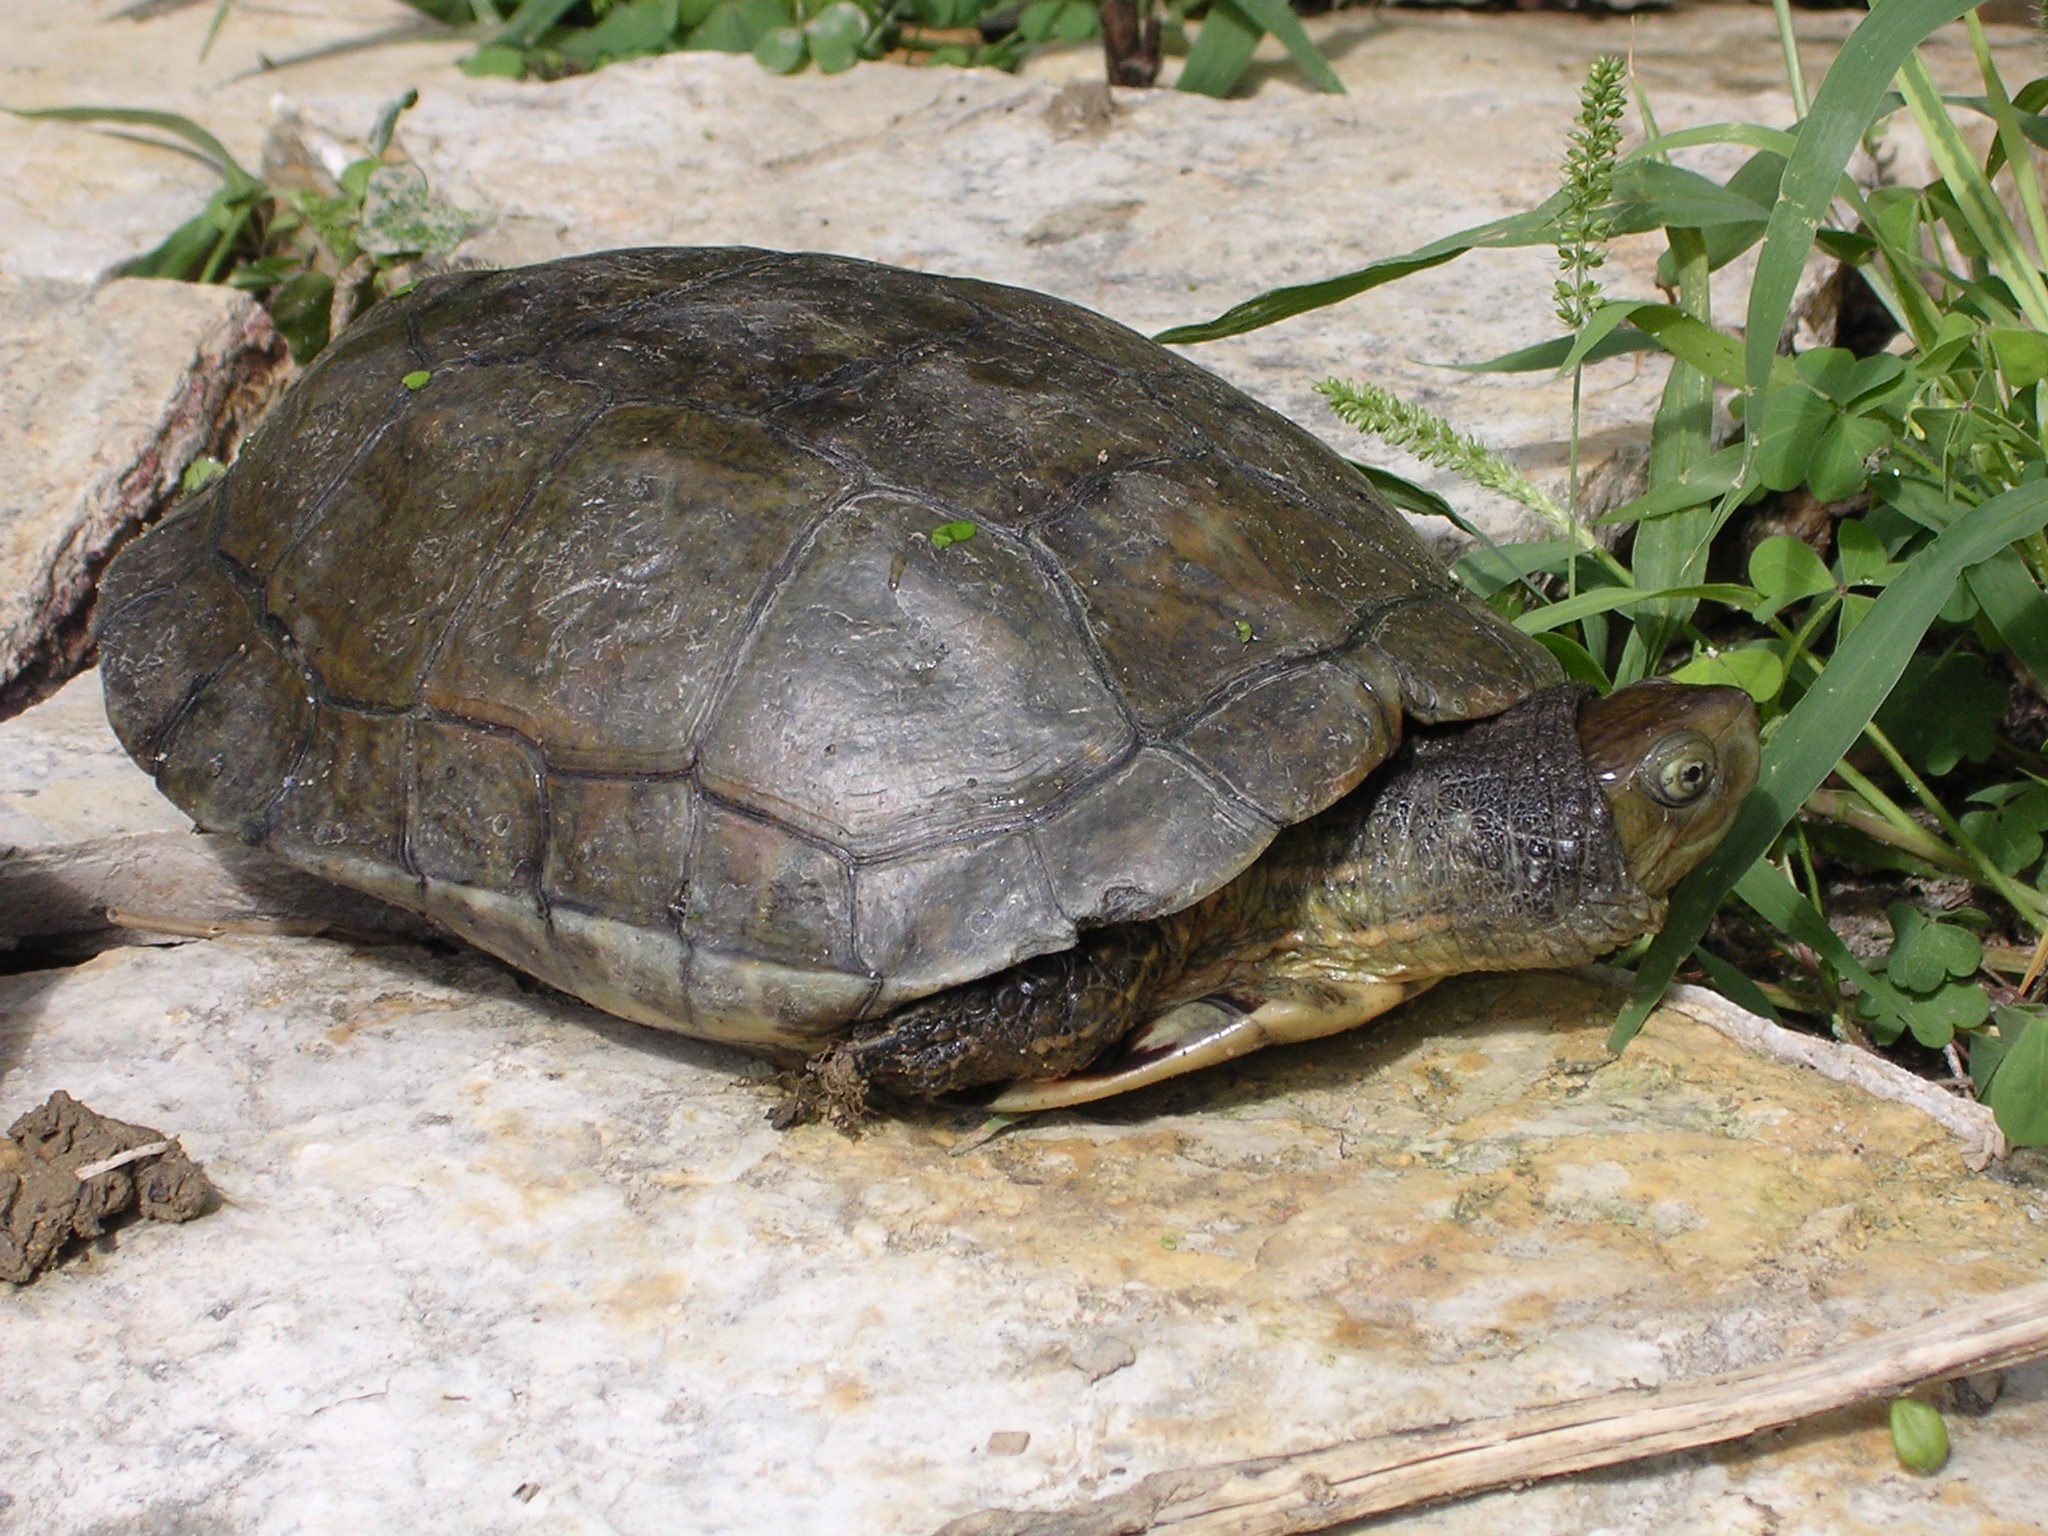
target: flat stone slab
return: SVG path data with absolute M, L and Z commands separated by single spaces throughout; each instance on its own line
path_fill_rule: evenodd
M 0 1123 L 61 1087 L 105 1113 L 177 1134 L 224 1193 L 220 1210 L 184 1228 L 132 1227 L 0 1302 L 0 1530 L 924 1531 L 984 1507 L 1060 1507 L 1170 1468 L 1273 1453 L 1800 1355 L 2034 1278 L 2048 1257 L 2048 1176 L 2038 1155 L 1972 1175 L 1950 1135 L 1913 1111 L 1753 1054 L 1669 1011 L 1616 1063 L 1603 1050 L 1614 995 L 1584 978 L 1448 985 L 1373 1032 L 1266 1055 L 1107 1107 L 976 1140 L 976 1121 L 941 1115 L 881 1125 L 859 1140 L 765 1124 L 773 1093 L 746 1057 L 607 1020 L 460 948 L 245 935 L 0 976 Z M 1354 94 L 1314 99 L 1269 71 L 1251 103 L 1120 93 L 1106 122 L 1065 89 L 1073 57 L 1026 79 L 871 69 L 779 82 L 743 60 L 680 55 L 549 88 L 462 79 L 446 69 L 463 44 L 381 45 L 252 75 L 261 53 L 310 52 L 411 21 L 392 0 L 236 6 L 209 61 L 193 62 L 210 5 L 119 23 L 99 9 L 38 8 L 0 72 L 11 105 L 120 101 L 197 116 L 253 164 L 277 93 L 309 124 L 353 136 L 406 84 L 424 88 L 400 135 L 446 198 L 485 217 L 473 253 L 505 261 L 638 241 L 741 241 L 831 249 L 1046 288 L 1148 329 L 1204 316 L 1268 284 L 1330 273 L 1531 202 L 1548 183 L 1588 55 L 1632 43 L 1665 125 L 1785 115 L 1764 13 L 1714 7 L 1622 31 L 1547 18 L 1350 14 L 1317 22 Z M 1875 1407 L 1727 1448 L 1388 1520 L 1398 1532 L 1839 1531 L 1865 1524 L 1984 1536 L 2038 1525 L 2048 1367 L 2014 1370 L 1989 1417 L 1950 1416 L 1955 1459 L 1931 1479 L 1898 1470 Z M 1328 428 L 1308 388 L 1323 371 L 1375 376 L 1472 425 L 1540 471 L 1560 464 L 1566 394 L 1545 380 L 1470 379 L 1421 366 L 1527 343 L 1549 306 L 1546 256 L 1494 255 L 1196 356 L 1306 422 Z M 211 184 L 202 170 L 73 128 L 0 119 L 0 145 L 26 173 L 0 190 L 0 268 L 19 280 L 86 280 L 195 211 Z M 107 839 L 184 838 L 100 732 L 90 681 L 0 731 L 0 864 L 52 881 Z M 1658 379 L 1610 364 L 1590 390 L 1597 443 L 1639 435 Z M 1639 256 L 1623 257 L 1613 285 L 1645 289 Z M 1844 18 L 1800 17 L 1803 33 L 1839 37 Z
M 1063 1505 L 1116 1492 L 1149 1473 L 1461 1419 L 1801 1355 L 2032 1279 L 2048 1259 L 2048 1163 L 2036 1155 L 1972 1175 L 1977 1150 L 1916 1111 L 1753 1053 L 1671 1009 L 1618 1061 L 1603 1048 L 1616 993 L 1591 978 L 1467 979 L 1365 1033 L 1264 1054 L 1098 1108 L 1025 1123 L 989 1140 L 969 1113 L 883 1122 L 855 1141 L 819 1126 L 773 1131 L 766 1068 L 735 1052 L 614 1021 L 459 946 L 253 936 L 104 952 L 79 964 L 0 976 L 0 1123 L 62 1088 L 105 1114 L 177 1135 L 223 1194 L 219 1210 L 181 1229 L 130 1227 L 0 1301 L 0 1349 L 11 1405 L 0 1430 L 0 1530 L 389 1528 L 594 1529 L 703 1532 L 928 1530 L 982 1508 Z M 1916 1528 L 1993 1536 L 2029 1519 L 2048 1428 L 2048 1367 L 2023 1368 L 1985 1420 L 1951 1417 L 1956 1459 L 1934 1480 L 1899 1472 L 1875 1407 L 1751 1443 L 1401 1517 L 1397 1531 L 1578 1533 L 1668 1510 L 1662 1529 L 1836 1530 L 1845 1510 L 1877 1509 Z M 0 881 L 26 866 L 61 884 L 110 839 L 179 840 L 179 825 L 110 740 L 90 675 L 0 730 Z
M 1670 1383 L 1811 1351 L 2036 1277 L 2048 1259 L 2048 1197 L 2040 1178 L 1965 1176 L 1949 1138 L 1913 1113 L 1757 1058 L 1672 1013 L 1615 1062 L 1602 1041 L 1614 994 L 1565 977 L 1448 986 L 1383 1030 L 1256 1058 L 1090 1115 L 1050 1118 L 973 1145 L 970 1119 L 884 1123 L 853 1142 L 821 1126 L 776 1133 L 764 1121 L 772 1096 L 738 1055 L 629 1027 L 521 985 L 480 957 L 259 938 L 111 952 L 73 970 L 0 978 L 1 1117 L 61 1086 L 104 1112 L 176 1133 L 224 1195 L 221 1210 L 181 1229 L 137 1228 L 0 1302 L 11 1411 L 0 1422 L 0 1524 L 25 1530 L 395 1528 L 663 1531 L 923 1531 L 983 1506 L 1050 1505 L 1113 1492 L 1151 1471 L 1492 1414 L 1634 1384 Z M 2048 1430 L 2048 1366 L 2013 1372 L 1991 1417 L 1950 1420 L 1957 1454 L 1937 1479 L 1899 1472 L 1874 1409 L 1755 1444 L 1409 1517 L 1398 1530 L 1836 1529 L 1868 1507 L 1912 1529 L 1988 1533 L 2029 1527 Z

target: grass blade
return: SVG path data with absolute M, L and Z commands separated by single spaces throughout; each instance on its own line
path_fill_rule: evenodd
M 1336 303 L 1411 274 L 1445 264 L 1472 249 L 1548 244 L 1553 238 L 1554 199 L 1538 208 L 1449 235 L 1412 251 L 1336 277 L 1271 290 L 1244 301 L 1211 320 L 1167 329 L 1153 338 L 1164 344 L 1186 344 L 1214 340 L 1249 332 Z
M 1661 488 L 1683 480 L 1712 457 L 1713 378 L 1701 368 L 1681 359 L 1673 361 L 1652 426 L 1648 483 Z M 1639 586 L 1669 588 L 1695 583 L 1705 576 L 1709 542 L 1721 524 L 1713 508 L 1699 509 L 1700 496 L 1693 504 L 1637 526 L 1631 563 Z M 1632 681 L 1655 670 L 1671 639 L 1696 610 L 1692 600 L 1655 604 L 1641 615 L 1625 646 L 1617 681 Z M 1673 227 L 1668 236 L 1681 309 L 1701 328 L 1711 331 L 1708 246 L 1701 229 Z
M 1780 336 L 1816 233 L 1851 156 L 1909 55 L 1926 36 L 1972 9 L 1970 0 L 1880 0 L 1850 35 L 1815 96 L 1813 110 L 1800 126 L 1771 215 L 1750 294 L 1745 337 L 1745 382 L 1750 396 L 1748 420 L 1760 420 Z
M 1206 13 L 1176 83 L 1176 89 L 1217 98 L 1226 97 L 1244 72 L 1263 31 L 1230 0 L 1216 0 Z
M 1822 676 L 1791 710 L 1765 750 L 1758 783 L 1719 847 L 1674 892 L 1665 926 L 1641 959 L 1635 984 L 1609 1039 L 1616 1051 L 1632 1038 L 1706 928 L 1722 899 L 1769 849 L 1778 834 L 1856 740 L 1896 682 L 1924 634 L 1950 596 L 1960 574 L 2048 525 L 2048 481 L 2015 487 L 1961 517 L 1905 566 L 1835 653 Z
M 12 115 L 29 119 L 42 119 L 90 124 L 111 123 L 154 128 L 171 135 L 191 146 L 214 168 L 235 196 L 260 190 L 261 182 L 243 168 L 216 137 L 189 119 L 174 113 L 132 108 L 79 106 L 36 109 L 7 109 Z
M 1533 372 L 1555 372 L 1563 367 L 1577 344 L 1577 338 L 1568 335 L 1519 349 L 1479 363 L 1436 363 L 1429 365 L 1455 371 L 1478 374 Z M 1637 328 L 1621 325 L 1610 331 L 1583 353 L 1581 360 L 1588 363 L 1656 349 L 1653 339 Z
M 1969 230 L 1988 255 L 1993 269 L 2004 279 L 2030 324 L 2038 330 L 2048 330 L 2048 288 L 2021 246 L 2019 238 L 1996 193 L 1982 173 L 1933 82 L 1923 61 L 1915 54 L 1908 58 L 1899 73 L 1900 84 L 1932 157 Z
M 1301 22 L 1285 0 L 1231 0 L 1248 18 L 1276 38 L 1321 92 L 1344 95 L 1345 89 L 1340 79 L 1309 37 Z
M 1516 619 L 1516 627 L 1531 635 L 1558 629 L 1596 614 L 1655 607 L 1658 603 L 1704 599 L 1746 609 L 1761 600 L 1759 594 L 1748 586 L 1730 583 L 1700 583 L 1652 590 L 1635 587 L 1606 587 L 1584 592 L 1523 614 Z

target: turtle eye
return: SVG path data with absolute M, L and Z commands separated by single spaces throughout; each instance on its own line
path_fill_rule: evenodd
M 1660 743 L 1643 764 L 1639 777 L 1648 793 L 1662 805 L 1680 809 L 1695 802 L 1712 786 L 1714 779 L 1714 758 L 1709 742 L 1696 733 L 1687 731 Z

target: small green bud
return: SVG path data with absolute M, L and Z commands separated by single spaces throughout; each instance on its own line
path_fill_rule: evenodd
M 1892 1401 L 1889 1415 L 1890 1431 L 1895 1451 L 1902 1466 L 1915 1472 L 1931 1473 L 1939 1470 L 1949 1457 L 1949 1443 L 1944 1421 L 1939 1411 L 1927 1404 L 1906 1397 Z

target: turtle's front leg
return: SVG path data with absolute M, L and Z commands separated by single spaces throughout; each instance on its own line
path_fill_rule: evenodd
M 1063 1077 L 1081 1069 L 1138 1026 L 1155 1008 L 1154 999 L 1177 979 L 1187 963 L 1187 946 L 1170 921 L 1118 925 L 1094 931 L 1069 950 L 1038 956 L 1003 971 L 914 1002 L 831 1046 L 809 1064 L 799 1103 L 844 1126 L 867 1115 L 874 1093 L 905 1099 L 930 1099 L 995 1083 Z

